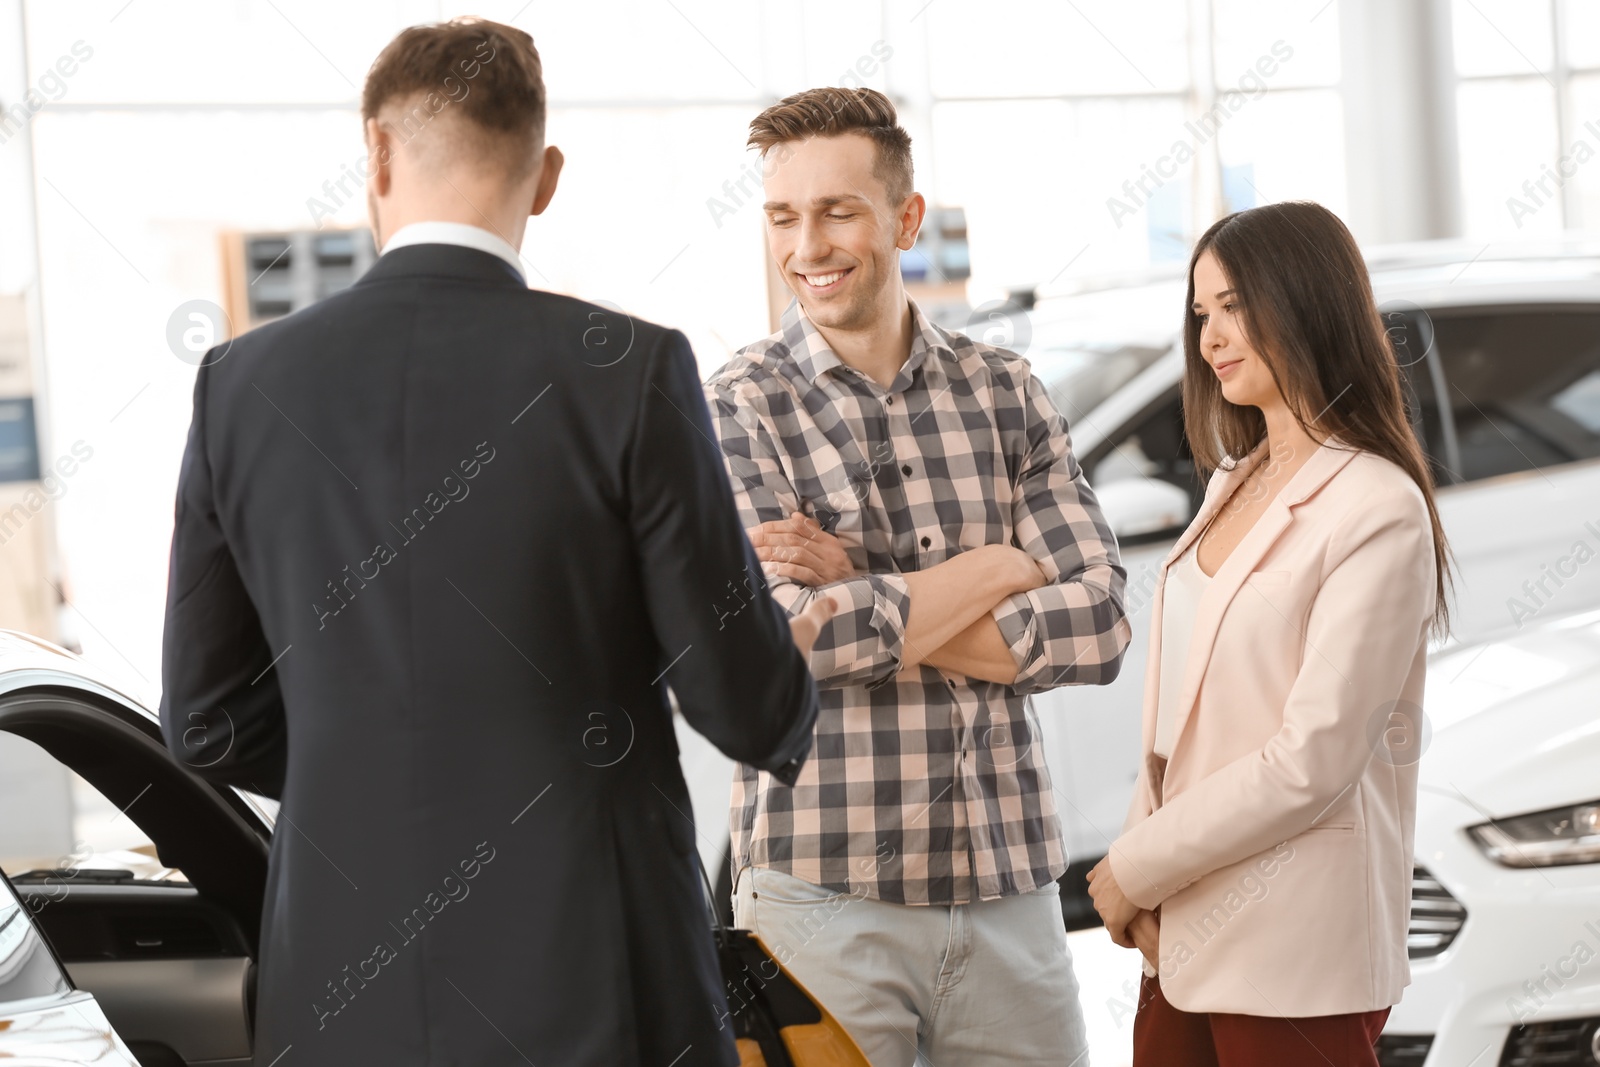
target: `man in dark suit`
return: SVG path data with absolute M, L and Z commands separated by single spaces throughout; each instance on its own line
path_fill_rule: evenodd
M 464 20 L 404 31 L 376 60 L 363 94 L 370 214 L 382 257 L 354 287 L 210 351 L 199 370 L 177 501 L 164 646 L 162 723 L 170 748 L 206 778 L 282 798 L 262 915 L 256 1064 L 677 1065 L 735 1063 L 666 689 L 670 685 L 686 720 L 730 756 L 792 781 L 809 749 L 818 700 L 803 657 L 830 610 L 791 620 L 770 598 L 736 512 L 688 343 L 680 333 L 525 286 L 516 247 L 554 192 L 562 156 L 543 142 L 545 100 L 538 56 L 527 34 L 492 22 Z

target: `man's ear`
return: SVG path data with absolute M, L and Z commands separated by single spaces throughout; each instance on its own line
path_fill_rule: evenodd
M 392 182 L 393 143 L 388 131 L 383 128 L 377 118 L 369 118 L 366 122 L 366 141 L 368 152 L 368 176 L 374 193 L 379 197 L 388 195 Z
M 901 250 L 910 250 L 914 245 L 926 214 L 926 202 L 921 193 L 913 193 L 903 207 L 899 220 L 900 230 L 895 246 Z
M 565 158 L 558 147 L 546 145 L 543 154 L 539 178 L 529 215 L 539 215 L 546 209 L 554 195 Z

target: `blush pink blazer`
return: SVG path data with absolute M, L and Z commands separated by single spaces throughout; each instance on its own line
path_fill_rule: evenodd
M 1142 908 L 1160 907 L 1160 983 L 1167 1000 L 1183 1011 L 1297 1017 L 1377 1010 L 1397 1003 L 1410 978 L 1406 946 L 1412 874 L 1418 746 L 1428 633 L 1436 602 L 1432 527 L 1423 494 L 1398 465 L 1330 438 L 1295 473 L 1207 584 L 1199 602 L 1179 696 L 1177 729 L 1169 761 L 1152 753 L 1161 668 L 1162 592 L 1167 571 L 1265 452 L 1265 444 L 1234 467 L 1213 473 L 1202 508 L 1162 565 L 1152 610 L 1143 710 L 1141 767 L 1123 833 L 1109 850 L 1111 869 L 1128 898 Z

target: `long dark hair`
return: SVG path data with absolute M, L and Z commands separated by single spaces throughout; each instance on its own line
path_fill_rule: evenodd
M 1412 478 L 1425 498 L 1432 526 L 1436 569 L 1435 635 L 1449 633 L 1450 551 L 1436 508 L 1431 470 L 1406 413 L 1398 362 L 1381 324 L 1365 264 L 1354 238 L 1337 215 L 1313 202 L 1291 200 L 1233 213 L 1214 223 L 1196 243 L 1189 265 L 1184 331 L 1185 371 L 1182 385 L 1185 431 L 1197 466 L 1206 473 L 1242 460 L 1267 436 L 1261 409 L 1228 403 L 1200 348 L 1200 322 L 1194 310 L 1194 264 L 1209 250 L 1238 296 L 1246 338 L 1262 359 L 1298 424 L 1316 441 L 1333 434 L 1358 451 L 1368 451 L 1394 462 Z

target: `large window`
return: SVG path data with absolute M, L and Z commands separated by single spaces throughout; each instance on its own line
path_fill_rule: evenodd
M 1342 66 L 1339 4 L 1320 0 L 1213 0 L 1215 105 L 1228 117 L 1218 137 L 1222 211 L 1229 212 L 1287 199 L 1314 199 L 1342 216 L 1346 214 L 1343 107 L 1339 87 Z
M 1570 229 L 1600 229 L 1600 4 L 1594 0 L 1452 0 L 1453 45 L 1457 75 L 1457 118 L 1465 234 L 1483 238 L 1551 234 Z
M 986 5 L 986 18 L 934 4 L 926 9 L 933 180 L 921 179 L 924 189 L 968 211 L 975 291 L 1053 286 L 1073 279 L 1185 260 L 1196 236 L 1217 217 L 1230 211 L 1284 199 L 1313 198 L 1342 213 L 1345 204 L 1338 3 L 1325 0 L 1165 0 L 1135 5 L 1098 0 L 1066 4 L 1003 0 Z

